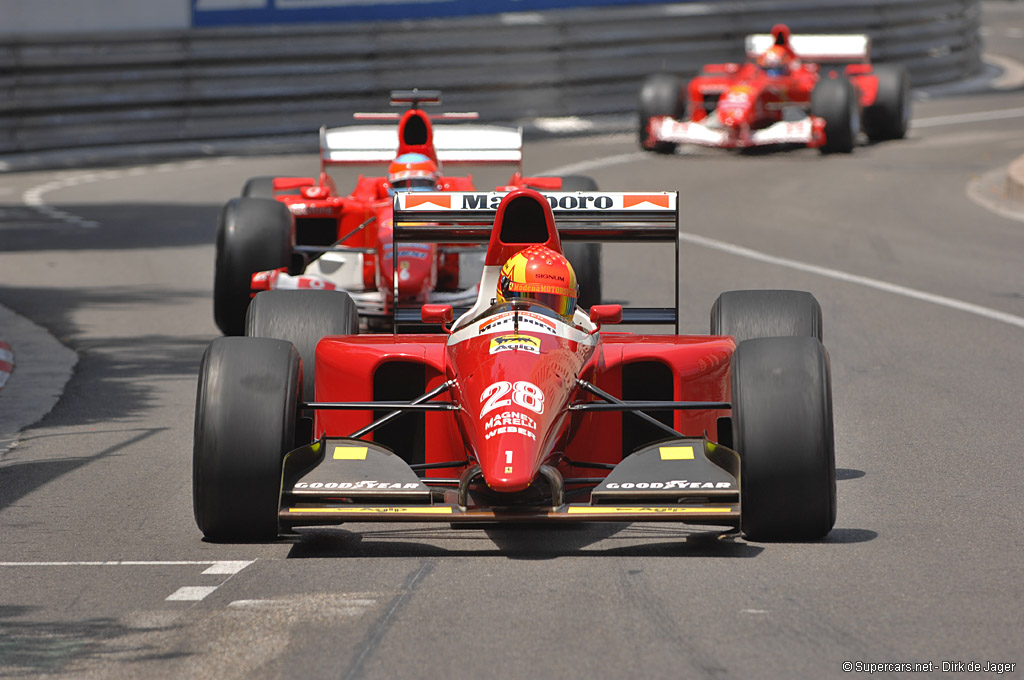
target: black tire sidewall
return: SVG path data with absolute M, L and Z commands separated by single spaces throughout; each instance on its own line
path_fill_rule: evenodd
M 292 216 L 286 206 L 274 200 L 257 198 L 235 198 L 226 204 L 220 214 L 216 239 L 216 252 L 214 286 L 214 317 L 219 328 L 226 335 L 240 335 L 244 333 L 245 315 L 251 296 L 251 276 L 255 272 L 286 267 L 290 264 L 294 228 Z
M 196 400 L 193 458 L 193 506 L 196 523 L 207 538 L 217 541 L 271 540 L 277 536 L 283 454 L 293 447 L 300 385 L 300 365 L 297 351 L 288 342 L 262 338 L 219 338 L 209 345 L 202 360 Z
M 741 530 L 748 539 L 761 541 L 788 540 L 813 540 L 825 536 L 834 524 L 836 515 L 835 465 L 829 358 L 820 341 L 807 337 L 747 339 L 738 346 L 732 360 L 733 435 L 735 449 L 740 454 Z
M 247 312 L 245 334 L 250 337 L 273 338 L 290 342 L 297 350 L 301 358 L 303 379 L 303 401 L 313 401 L 315 394 L 314 370 L 315 364 L 315 348 L 321 338 L 331 335 L 353 335 L 359 332 L 359 319 L 356 305 L 347 292 L 335 290 L 276 290 L 260 292 L 253 300 Z

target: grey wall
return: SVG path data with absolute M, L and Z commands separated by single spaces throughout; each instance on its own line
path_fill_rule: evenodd
M 716 3 L 651 5 L 423 21 L 93 33 L 86 36 L 49 35 L 0 41 L 0 155 L 102 145 L 213 140 L 278 135 L 307 135 L 314 144 L 319 126 L 351 123 L 351 112 L 383 109 L 389 89 L 443 89 L 447 110 L 477 110 L 485 120 L 507 121 L 532 116 L 559 116 L 633 112 L 643 77 L 660 69 L 688 75 L 707 62 L 743 59 L 743 36 L 766 31 L 777 21 L 787 21 L 796 32 L 866 32 L 872 37 L 874 60 L 906 64 L 916 85 L 949 81 L 975 73 L 980 67 L 980 0 L 738 0 Z

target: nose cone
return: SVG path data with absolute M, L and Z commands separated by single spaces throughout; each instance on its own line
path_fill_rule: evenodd
M 512 493 L 525 490 L 533 481 L 540 456 L 538 440 L 538 419 L 523 409 L 508 409 L 496 413 L 484 420 L 484 446 L 489 455 L 480 457 L 481 470 L 485 481 L 490 488 L 496 491 Z

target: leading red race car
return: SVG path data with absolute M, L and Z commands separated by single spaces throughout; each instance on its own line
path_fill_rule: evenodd
M 807 145 L 824 153 L 851 151 L 862 128 L 872 142 L 905 137 L 910 116 L 909 78 L 905 69 L 894 65 L 873 66 L 869 59 L 870 39 L 864 35 L 791 35 L 787 26 L 778 23 L 769 34 L 747 35 L 746 50 L 749 60 L 746 64 L 728 63 L 706 65 L 698 76 L 686 83 L 668 74 L 653 75 L 644 82 L 639 98 L 640 142 L 643 149 L 671 154 L 679 144 L 734 148 L 789 144 Z
M 442 325 L 442 332 L 414 335 L 331 335 L 327 321 L 348 297 L 342 291 L 268 291 L 255 296 L 253 312 L 275 320 L 275 337 L 217 338 L 203 355 L 197 398 L 193 460 L 193 500 L 197 526 L 212 541 L 271 540 L 296 527 L 370 521 L 435 522 L 490 522 L 669 521 L 738 529 L 750 540 L 814 539 L 827 535 L 835 521 L 836 491 L 829 359 L 821 341 L 821 310 L 811 294 L 791 291 L 736 291 L 722 294 L 711 309 L 711 335 L 679 335 L 676 310 L 625 310 L 619 305 L 574 306 L 574 277 L 560 254 L 564 241 L 601 239 L 679 242 L 676 193 L 537 192 L 523 188 L 509 193 L 398 193 L 394 200 L 395 237 L 419 242 L 488 241 L 478 301 L 455 321 L 449 305 L 423 305 L 423 321 Z M 607 332 L 609 325 L 646 316 L 677 321 L 676 336 Z M 302 361 L 315 363 L 314 399 L 304 401 Z
M 523 177 L 522 172 L 522 134 L 519 129 L 492 125 L 433 125 L 431 120 L 464 121 L 477 115 L 468 113 L 427 114 L 420 105 L 441 103 L 439 91 L 393 91 L 391 105 L 410 107 L 403 113 L 356 114 L 357 120 L 386 121 L 390 124 L 348 126 L 321 130 L 319 177 L 255 177 L 246 183 L 241 196 L 228 202 L 221 212 L 216 241 L 214 315 L 218 326 L 227 336 L 261 332 L 246 325 L 246 312 L 254 291 L 280 289 L 340 289 L 348 291 L 355 304 L 349 315 L 376 329 L 393 327 L 402 304 L 415 306 L 417 320 L 420 303 L 440 301 L 469 306 L 476 297 L 475 289 L 460 284 L 460 249 L 446 244 L 407 243 L 396 253 L 392 250 L 391 199 L 395 190 L 474 191 L 473 176 L 444 175 L 446 165 L 512 165 L 516 170 L 503 188 L 530 187 L 558 190 L 597 189 L 590 177 Z M 600 301 L 600 245 L 579 243 L 568 256 L 590 278 L 584 300 L 587 305 Z M 359 177 L 351 194 L 340 194 L 329 172 L 333 166 L 387 164 L 388 175 Z

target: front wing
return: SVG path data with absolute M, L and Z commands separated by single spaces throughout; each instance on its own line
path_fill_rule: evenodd
M 656 143 L 690 144 L 721 148 L 745 148 L 757 146 L 788 144 L 801 144 L 813 148 L 820 147 L 825 141 L 825 120 L 819 117 L 809 116 L 796 121 L 781 121 L 764 128 L 756 130 L 745 130 L 720 126 L 712 127 L 701 122 L 681 121 L 665 116 L 651 118 L 649 122 L 648 144 L 653 147 Z
M 603 478 L 563 479 L 556 469 L 548 468 L 537 479 L 552 486 L 551 505 L 471 505 L 464 490 L 473 477 L 470 461 L 453 461 L 463 473 L 456 479 L 421 477 L 399 456 L 384 446 L 357 439 L 326 438 L 288 453 L 284 465 L 279 520 L 283 529 L 300 526 L 338 524 L 348 521 L 417 522 L 522 522 L 665 521 L 735 527 L 740 523 L 738 454 L 705 438 L 678 439 L 653 444 L 625 458 Z M 585 501 L 562 502 L 564 489 L 583 489 Z

